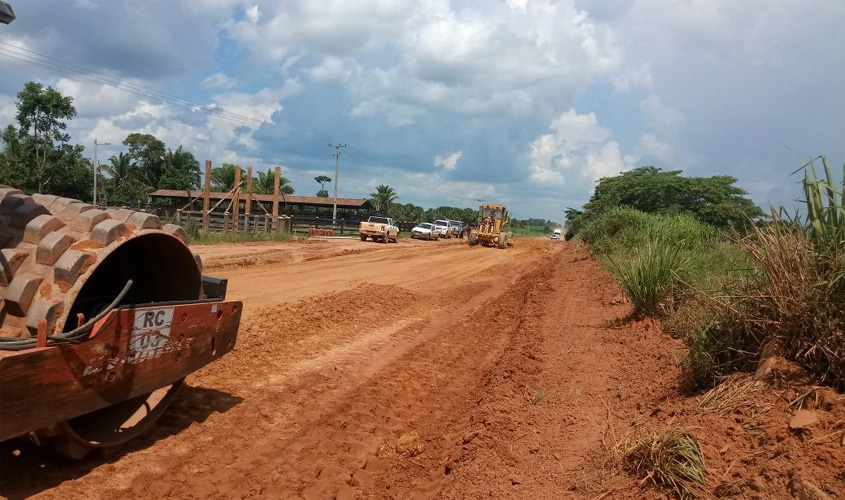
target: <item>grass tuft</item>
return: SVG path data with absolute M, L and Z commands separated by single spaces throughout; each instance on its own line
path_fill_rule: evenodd
M 658 314 L 661 303 L 671 294 L 674 274 L 684 263 L 678 247 L 667 245 L 659 241 L 648 241 L 643 248 L 636 248 L 632 259 L 624 260 L 618 256 L 608 256 L 607 260 L 612 270 L 619 280 L 622 287 L 634 305 L 636 312 L 653 316 Z
M 642 485 L 649 481 L 669 490 L 681 499 L 691 499 L 696 498 L 697 485 L 703 485 L 707 479 L 704 458 L 697 440 L 689 429 L 671 429 L 663 432 L 651 432 L 638 438 L 631 439 L 621 444 L 623 470 L 641 479 Z
M 741 408 L 753 408 L 754 404 L 751 396 L 765 384 L 747 375 L 729 377 L 712 389 L 703 394 L 699 399 L 695 409 L 696 413 L 711 413 L 726 417 Z

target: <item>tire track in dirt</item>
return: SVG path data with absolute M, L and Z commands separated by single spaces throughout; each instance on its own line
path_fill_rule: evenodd
M 556 263 L 539 293 L 530 297 L 525 323 L 515 334 L 504 358 L 478 395 L 478 404 L 471 411 L 471 426 L 483 432 L 464 448 L 454 463 L 454 473 L 436 498 L 457 499 L 492 498 L 593 498 L 609 472 L 603 466 L 609 452 L 623 435 L 632 415 L 642 411 L 650 411 L 677 381 L 677 360 L 683 354 L 678 343 L 666 337 L 654 335 L 652 323 L 624 320 L 630 312 L 616 284 L 587 253 L 568 243 L 566 249 L 556 256 Z

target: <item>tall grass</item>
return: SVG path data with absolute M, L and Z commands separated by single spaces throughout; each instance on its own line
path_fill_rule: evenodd
M 785 210 L 773 211 L 771 224 L 755 226 L 752 235 L 740 242 L 740 247 L 754 263 L 756 272 L 745 284 L 724 290 L 721 297 L 714 295 L 711 319 L 699 325 L 698 331 L 686 337 L 690 349 L 687 364 L 691 381 L 698 386 L 709 386 L 719 376 L 738 370 L 751 369 L 758 360 L 763 344 L 773 341 L 782 348 L 780 353 L 797 362 L 820 380 L 841 389 L 845 387 L 845 209 L 842 202 L 845 189 L 845 165 L 841 185 L 836 184 L 825 159 L 820 158 L 826 176 L 818 178 L 813 161 L 804 166 L 805 217 L 801 218 L 787 216 Z
M 644 247 L 638 247 L 634 249 L 635 254 L 633 259 L 625 260 L 609 255 L 607 259 L 612 270 L 619 280 L 623 289 L 631 300 L 637 312 L 648 315 L 657 315 L 662 302 L 670 295 L 674 280 L 673 273 L 684 265 L 677 246 L 669 245 L 660 239 L 646 242 Z
M 619 280 L 622 287 L 633 303 L 637 313 L 664 317 L 679 307 L 691 294 L 691 289 L 697 287 L 709 289 L 715 285 L 714 270 L 723 270 L 719 275 L 732 273 L 734 268 L 748 268 L 748 264 L 734 247 L 725 243 L 717 229 L 687 215 L 663 215 L 647 214 L 630 208 L 622 207 L 608 211 L 586 224 L 580 236 L 590 244 L 594 252 Z

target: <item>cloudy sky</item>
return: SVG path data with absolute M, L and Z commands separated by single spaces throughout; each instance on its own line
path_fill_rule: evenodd
M 332 141 L 349 145 L 341 151 L 340 196 L 365 197 L 378 183 L 394 186 L 403 201 L 430 207 L 441 205 L 475 206 L 478 199 L 509 204 L 518 218 L 541 217 L 562 221 L 565 206 L 580 206 L 590 197 L 595 180 L 642 164 L 684 170 L 691 175 L 733 174 L 759 204 L 789 204 L 799 193 L 791 172 L 800 165 L 794 152 L 810 157 L 824 153 L 835 166 L 845 161 L 845 0 L 416 0 L 239 1 L 235 0 L 9 0 L 19 19 L 0 28 L 0 125 L 13 124 L 15 95 L 29 79 L 46 83 L 73 97 L 79 114 L 69 125 L 73 140 L 92 148 L 94 138 L 113 145 L 101 148 L 101 159 L 117 152 L 129 132 L 152 133 L 174 149 L 181 144 L 201 161 L 228 162 L 263 170 L 279 164 L 299 194 L 313 195 L 319 188 L 313 176 L 334 173 Z

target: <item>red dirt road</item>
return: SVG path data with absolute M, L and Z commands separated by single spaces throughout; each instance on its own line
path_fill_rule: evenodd
M 636 427 L 659 427 L 687 414 L 692 400 L 681 395 L 678 362 L 685 352 L 652 322 L 625 320 L 630 310 L 616 284 L 586 252 L 570 243 L 520 239 L 508 251 L 467 246 L 461 241 L 422 242 L 405 240 L 388 245 L 345 240 L 319 240 L 310 242 L 200 247 L 208 273 L 230 278 L 229 297 L 245 301 L 240 340 L 233 354 L 189 377 L 186 389 L 152 432 L 111 457 L 95 456 L 77 464 L 58 457 L 51 450 L 4 442 L 0 459 L 0 494 L 11 499 L 189 499 L 268 498 L 341 499 L 610 498 L 661 498 L 662 492 L 615 471 L 606 457 Z M 758 463 L 739 460 L 756 450 L 742 435 L 725 439 L 725 432 L 743 423 L 714 418 L 707 421 L 705 453 L 714 466 L 706 489 L 711 493 L 726 482 L 741 482 L 732 498 L 790 498 L 787 484 L 796 468 L 809 472 L 816 483 L 845 499 L 845 489 L 835 473 L 845 454 L 836 444 L 807 445 L 806 438 L 775 430 L 790 460 L 782 466 L 783 453 Z M 753 488 L 744 484 L 765 469 L 772 477 Z M 830 395 L 830 415 L 842 415 L 843 402 Z

